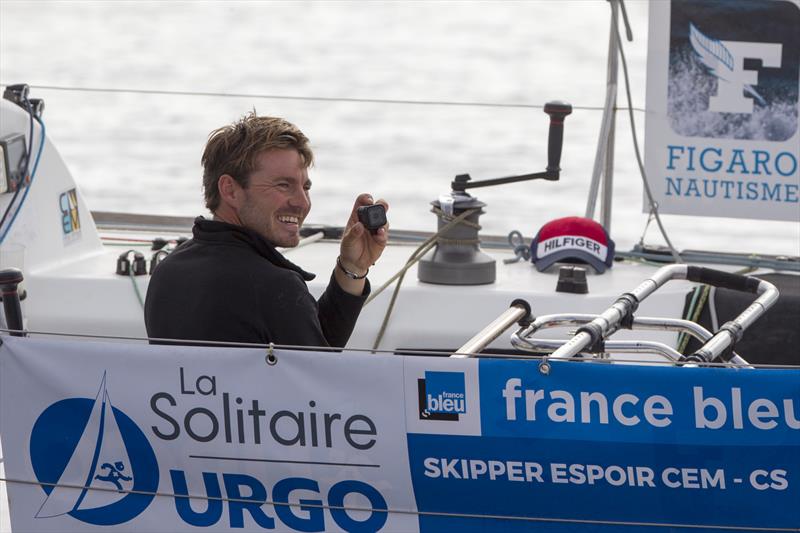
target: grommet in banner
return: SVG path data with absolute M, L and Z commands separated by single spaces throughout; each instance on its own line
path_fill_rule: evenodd
M 277 357 L 274 352 L 274 344 L 270 343 L 267 350 L 267 355 L 265 359 L 267 364 L 273 367 L 278 361 Z
M 551 366 L 549 362 L 545 359 L 540 362 L 540 363 L 538 367 L 539 372 L 544 375 L 549 375 L 551 371 Z

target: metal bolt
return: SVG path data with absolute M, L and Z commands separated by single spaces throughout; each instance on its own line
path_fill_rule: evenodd
M 541 361 L 538 367 L 539 372 L 544 375 L 549 375 L 551 371 L 551 366 L 549 362 L 545 360 Z

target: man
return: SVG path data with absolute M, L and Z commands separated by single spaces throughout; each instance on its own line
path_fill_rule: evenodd
M 267 343 L 286 345 L 343 347 L 348 340 L 370 288 L 365 275 L 380 256 L 387 242 L 386 225 L 372 234 L 357 220 L 357 207 L 374 204 L 371 196 L 363 193 L 357 197 L 341 241 L 340 253 L 328 286 L 317 303 L 309 293 L 306 285 L 314 276 L 287 260 L 275 247 L 295 247 L 300 239 L 300 228 L 311 207 L 308 169 L 314 161 L 307 137 L 294 125 L 280 118 L 260 117 L 252 113 L 233 124 L 211 132 L 202 158 L 205 202 L 214 219 L 196 218 L 193 230 L 193 238 L 178 247 L 157 266 L 150 281 L 145 306 L 145 322 L 149 338 Z

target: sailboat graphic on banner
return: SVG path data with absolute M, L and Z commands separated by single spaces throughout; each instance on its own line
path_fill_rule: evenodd
M 56 485 L 45 500 L 37 513 L 36 518 L 56 517 L 74 511 L 92 509 L 110 505 L 122 500 L 133 485 L 133 476 L 130 459 L 118 425 L 106 387 L 106 377 L 105 372 L 89 417 L 80 439 Z

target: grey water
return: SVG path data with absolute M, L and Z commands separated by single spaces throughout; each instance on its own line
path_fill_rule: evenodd
M 384 2 L 150 1 L 0 1 L 0 83 L 31 83 L 35 97 L 45 98 L 47 132 L 72 171 L 91 209 L 190 216 L 206 213 L 202 202 L 200 157 L 208 133 L 250 111 L 289 118 L 310 137 L 317 157 L 313 172 L 311 223 L 344 224 L 357 193 L 369 192 L 390 202 L 389 220 L 394 228 L 432 230 L 436 225 L 428 203 L 446 191 L 455 175 L 465 173 L 483 179 L 541 171 L 546 165 L 547 117 L 538 106 L 555 99 L 567 101 L 577 108 L 567 120 L 560 182 L 537 181 L 476 190 L 475 195 L 488 204 L 481 219 L 485 233 L 504 235 L 515 228 L 530 238 L 548 220 L 585 213 L 605 94 L 610 8 L 605 0 Z M 677 248 L 800 254 L 800 223 L 719 219 L 664 215 L 665 226 Z M 664 243 L 642 209 L 642 188 L 626 111 L 617 113 L 614 200 L 611 234 L 619 249 L 628 249 L 643 236 L 648 244 Z M 647 46 L 647 2 L 630 0 L 626 3 L 635 41 L 624 46 L 630 69 L 634 107 L 644 108 Z M 295 99 L 48 90 L 41 86 L 308 97 Z M 440 102 L 470 102 L 531 105 L 512 107 L 366 102 L 353 99 Z M 634 112 L 640 144 L 644 136 L 644 112 Z M 624 90 L 619 90 L 619 105 L 626 105 Z

